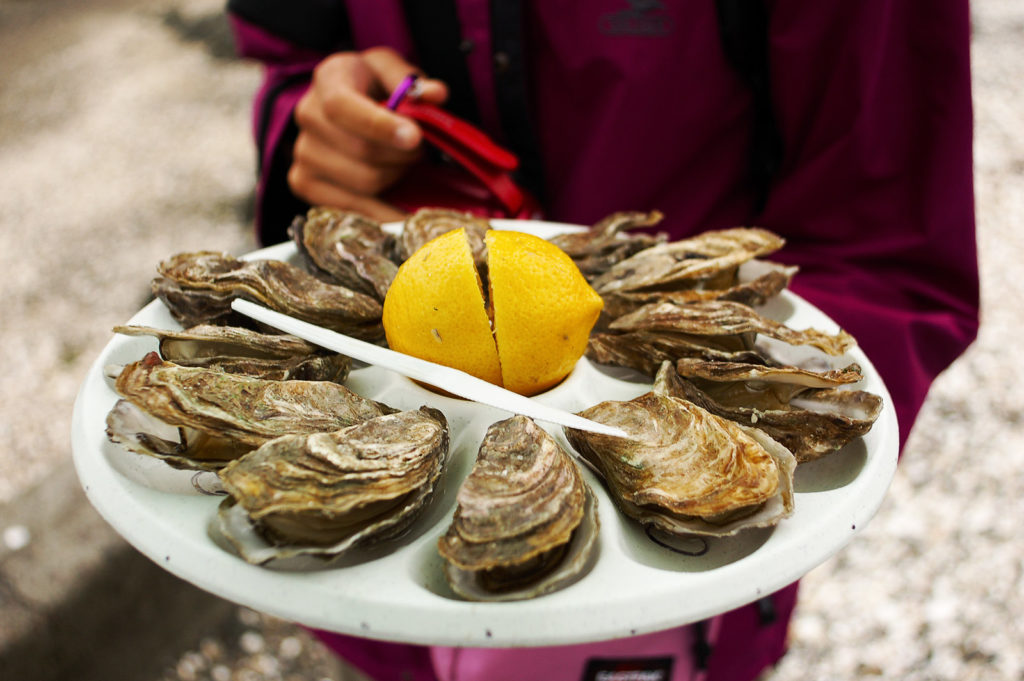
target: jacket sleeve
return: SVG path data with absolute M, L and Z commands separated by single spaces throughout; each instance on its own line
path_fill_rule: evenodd
M 258 178 L 256 197 L 256 229 L 260 243 L 274 243 L 286 239 L 286 230 L 294 216 L 305 211 L 308 205 L 290 192 L 286 180 L 297 130 L 292 115 L 295 106 L 309 86 L 314 67 L 328 54 L 351 48 L 351 33 L 344 3 L 321 0 L 304 0 L 292 3 L 282 3 L 271 0 L 229 0 L 227 8 L 239 56 L 260 62 L 264 66 L 262 83 L 254 99 L 252 126 L 257 150 Z
M 773 3 L 769 39 L 773 102 L 785 150 L 781 168 L 759 222 L 787 236 L 787 245 L 780 257 L 800 266 L 793 290 L 826 312 L 856 338 L 885 381 L 898 413 L 902 446 L 933 379 L 970 345 L 977 332 L 979 301 L 973 194 L 972 139 L 968 6 L 964 0 L 874 0 L 815 3 L 781 0 Z

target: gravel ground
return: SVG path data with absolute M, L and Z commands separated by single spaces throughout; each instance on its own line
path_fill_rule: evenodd
M 0 502 L 10 501 L 68 460 L 71 405 L 85 370 L 110 337 L 110 327 L 125 320 L 146 301 L 154 263 L 175 251 L 207 248 L 239 253 L 253 248 L 249 216 L 254 160 L 248 131 L 249 103 L 259 72 L 226 54 L 220 0 L 123 1 L 0 0 L 0 26 L 5 54 L 0 69 L 0 176 L 5 177 L 0 209 L 0 298 L 5 304 L 0 340 L 13 361 L 0 377 Z M 1016 305 L 1024 285 L 1014 276 L 1024 234 L 1016 227 L 1024 218 L 1024 92 L 1024 5 L 1017 0 L 986 0 L 975 3 L 976 176 L 984 322 L 976 344 L 937 381 L 912 436 L 889 495 L 874 522 L 845 550 L 807 576 L 793 627 L 791 652 L 764 681 L 805 679 L 1024 680 L 1024 631 L 1017 614 L 1024 610 L 1024 553 L 1017 520 L 1024 516 L 1024 429 L 1021 366 L 1006 359 L 1024 329 Z M 255 681 L 265 679 L 346 681 L 355 678 L 299 628 L 240 607 L 235 620 L 208 635 L 196 650 L 185 650 L 162 677 L 169 680 Z M 2 528 L 9 550 L 21 540 L 15 528 Z

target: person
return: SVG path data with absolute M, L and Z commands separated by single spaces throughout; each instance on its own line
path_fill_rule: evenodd
M 254 129 L 259 152 L 258 227 L 263 242 L 281 241 L 292 218 L 314 203 L 356 210 L 382 220 L 398 219 L 411 207 L 391 201 L 424 163 L 422 132 L 415 124 L 379 104 L 410 71 L 423 74 L 419 97 L 474 123 L 520 158 L 517 180 L 535 196 L 547 219 L 588 225 L 615 211 L 659 209 L 670 238 L 736 225 L 759 225 L 785 236 L 786 247 L 774 257 L 800 267 L 792 288 L 852 333 L 887 383 L 898 416 L 901 448 L 931 383 L 974 339 L 978 325 L 978 277 L 974 225 L 968 4 L 963 0 L 763 1 L 743 0 L 673 3 L 645 0 L 578 2 L 450 0 L 305 1 L 287 4 L 234 0 L 227 4 L 241 55 L 263 61 L 266 74 L 254 108 Z M 694 626 L 618 641 L 533 651 L 424 648 L 323 634 L 329 645 L 375 679 L 581 679 L 593 658 L 671 659 L 671 666 L 643 678 L 751 680 L 782 656 L 796 595 L 795 584 L 772 596 Z

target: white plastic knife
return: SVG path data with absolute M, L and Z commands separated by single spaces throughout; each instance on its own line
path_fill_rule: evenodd
M 278 312 L 245 300 L 235 299 L 231 305 L 235 311 L 315 344 L 370 364 L 392 370 L 409 378 L 425 382 L 467 399 L 538 420 L 585 431 L 619 437 L 629 437 L 621 429 L 596 422 L 561 409 L 540 403 L 527 397 L 495 385 L 459 370 L 404 354 L 332 331 Z

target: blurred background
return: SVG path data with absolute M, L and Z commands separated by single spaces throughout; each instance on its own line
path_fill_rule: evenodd
M 147 301 L 156 262 L 177 251 L 211 249 L 240 254 L 254 248 L 251 207 L 256 162 L 250 136 L 250 101 L 259 80 L 258 67 L 235 59 L 221 0 L 0 0 L 0 345 L 7 359 L 0 383 L 0 679 L 287 681 L 356 679 L 300 628 L 213 597 L 170 575 L 128 546 L 92 509 L 80 489 L 69 455 L 72 406 L 84 373 L 111 337 L 111 327 L 126 320 Z M 978 234 L 982 271 L 983 323 L 979 340 L 934 386 L 879 516 L 847 548 L 805 578 L 788 655 L 763 681 L 807 679 L 1024 680 L 1024 551 L 1019 524 L 1024 515 L 1024 383 L 1016 344 L 1024 335 L 1020 258 L 1024 248 L 1024 5 L 1020 0 L 981 0 L 972 4 Z

